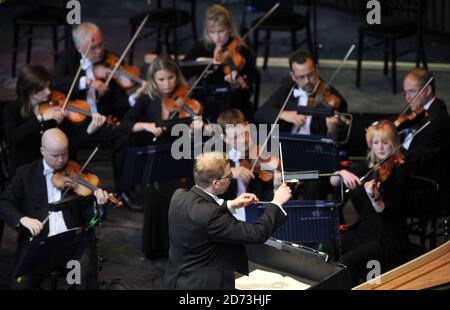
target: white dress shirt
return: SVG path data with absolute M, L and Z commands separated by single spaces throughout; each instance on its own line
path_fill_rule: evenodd
M 228 154 L 230 159 L 234 162 L 234 167 L 239 168 L 240 166 L 241 152 L 233 148 L 231 148 Z M 246 192 L 248 184 L 247 184 L 241 179 L 237 179 L 237 188 L 236 197 L 237 197 Z M 245 208 L 238 208 L 233 214 L 237 219 L 245 222 L 246 220 L 246 215 Z
M 307 93 L 303 90 L 299 88 L 295 88 L 293 92 L 293 96 L 298 99 L 297 107 L 298 106 L 304 106 L 306 107 L 308 103 L 308 97 Z M 294 128 L 294 133 L 306 135 L 310 135 L 310 128 L 312 117 L 311 115 L 307 115 L 306 118 L 304 125 L 299 127 Z
M 415 131 L 412 131 L 408 133 L 404 140 L 403 147 L 404 149 L 408 150 L 414 138 L 410 138 L 414 135 Z M 423 106 L 423 109 L 427 111 L 428 111 L 431 105 L 434 101 L 436 97 L 433 97 L 430 101 Z
M 96 79 L 93 71 L 93 64 L 86 58 L 81 58 L 80 61 L 82 68 L 85 72 L 85 76 L 82 76 L 79 81 L 79 90 L 83 90 L 88 88 L 86 100 L 90 106 L 91 112 L 96 112 L 98 111 L 96 102 L 97 100 L 97 95 L 95 89 L 92 87 L 88 87 L 87 83 L 87 79 L 91 80 L 95 80 Z
M 52 203 L 61 199 L 61 191 L 52 184 L 51 179 L 53 175 L 53 169 L 43 160 L 44 169 L 43 173 L 46 179 L 47 195 L 48 199 L 48 203 Z M 50 212 L 49 219 L 49 235 L 47 236 L 52 236 L 64 232 L 68 230 L 63 217 L 62 210 L 57 212 Z

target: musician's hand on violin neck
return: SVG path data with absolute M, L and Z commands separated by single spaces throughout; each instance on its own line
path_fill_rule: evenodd
M 146 90 L 148 85 L 147 81 L 143 80 L 141 86 L 134 91 L 131 95 L 136 101 Z
M 285 121 L 293 124 L 296 126 L 302 126 L 305 124 L 306 120 L 306 116 L 298 114 L 297 113 L 296 111 L 283 111 L 281 114 L 280 118 Z
M 380 195 L 379 189 L 381 183 L 379 182 L 376 183 L 375 180 L 372 179 L 364 184 L 364 187 L 367 194 L 371 200 L 376 200 Z
M 254 194 L 248 193 L 244 193 L 240 195 L 240 196 L 233 200 L 229 201 L 231 207 L 235 209 L 242 208 L 240 207 L 245 207 L 249 205 L 257 203 L 259 201 L 258 197 Z
M 24 227 L 28 229 L 33 236 L 35 236 L 39 235 L 43 228 L 43 225 L 39 220 L 25 216 L 21 218 L 20 217 L 20 222 Z
M 42 114 L 42 121 L 45 121 L 53 119 L 59 124 L 63 121 L 64 117 L 64 114 L 61 108 L 59 107 L 53 107 L 45 110 Z
M 254 174 L 248 168 L 244 167 L 240 166 L 242 167 L 235 167 L 231 168 L 231 171 L 234 179 L 239 179 L 243 181 L 248 184 L 250 181 L 250 180 L 255 178 Z
M 87 133 L 89 134 L 93 134 L 95 132 L 105 123 L 106 119 L 106 117 L 96 112 L 92 113 L 92 119 L 87 129 Z
M 112 194 L 108 194 L 108 192 L 100 188 L 98 188 L 98 189 L 94 191 L 94 195 L 96 198 L 98 204 L 101 205 L 106 204 L 109 200 L 110 197 L 112 197 Z

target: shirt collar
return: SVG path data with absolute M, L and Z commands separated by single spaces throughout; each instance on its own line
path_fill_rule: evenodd
M 214 200 L 217 204 L 222 205 L 224 201 L 224 200 L 215 195 L 208 192 L 202 188 L 197 185 L 195 185 L 196 187 L 204 192 L 214 199 Z
M 46 176 L 53 173 L 54 171 L 54 169 L 49 166 L 46 162 L 44 158 L 43 161 L 43 167 L 44 165 L 43 175 Z
M 431 105 L 434 101 L 436 99 L 436 95 L 435 97 L 433 97 L 430 101 L 426 103 L 423 107 L 424 110 L 429 110 L 429 109 Z

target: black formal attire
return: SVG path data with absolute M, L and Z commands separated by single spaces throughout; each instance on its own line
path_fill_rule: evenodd
M 204 116 L 210 119 L 210 121 L 215 122 L 219 114 L 223 111 L 230 108 L 236 108 L 242 111 L 248 120 L 252 120 L 253 111 L 250 99 L 252 95 L 256 69 L 255 59 L 252 51 L 246 46 L 241 46 L 240 53 L 245 60 L 245 65 L 239 72 L 240 76 L 244 77 L 249 87 L 246 89 L 239 88 L 233 89 L 229 83 L 224 80 L 225 74 L 222 65 L 212 66 L 212 73 L 207 73 L 198 86 L 194 91 L 193 97 L 203 104 L 204 108 Z M 195 60 L 200 57 L 214 58 L 214 46 L 209 49 L 205 45 L 203 41 L 196 44 L 186 55 L 185 60 L 190 61 Z M 184 72 L 188 79 L 192 72 Z M 232 41 L 231 37 L 228 43 Z M 200 73 L 194 71 L 192 73 Z
M 386 181 L 381 184 L 381 193 L 385 208 L 381 213 L 376 212 L 362 184 L 350 192 L 350 198 L 358 214 L 359 221 L 347 231 L 343 232 L 341 236 L 342 246 L 342 262 L 348 267 L 355 285 L 360 277 L 364 279 L 368 271 L 366 265 L 369 260 L 378 260 L 381 265 L 381 272 L 383 273 L 405 262 L 413 257 L 416 249 L 409 243 L 406 221 L 408 214 L 408 194 L 409 172 L 405 164 L 393 167 L 391 174 Z M 368 170 L 367 162 L 349 170 L 359 177 L 363 176 Z
M 255 243 L 262 243 L 283 223 L 285 216 L 282 210 L 277 206 L 273 204 L 268 205 L 263 215 L 253 224 L 248 224 L 235 219 L 228 209 L 225 202 L 221 206 L 209 195 L 201 189 L 195 186 L 188 190 L 180 189 L 175 192 L 172 198 L 169 210 L 169 226 L 170 252 L 165 277 L 165 288 L 170 289 L 235 289 L 234 271 L 244 274 L 248 274 L 248 258 L 244 244 Z
M 169 248 L 168 227 L 168 211 L 170 200 L 174 192 L 178 188 L 187 186 L 183 180 L 168 180 L 164 181 L 153 182 L 146 187 L 144 193 L 144 212 L 143 231 L 142 246 L 143 252 L 148 258 L 153 259 L 167 257 Z M 138 122 L 155 122 L 162 119 L 162 107 L 160 98 L 152 99 L 147 94 L 142 94 L 139 98 L 136 103 L 124 116 L 122 124 L 122 129 L 132 137 L 132 144 L 136 146 L 146 146 L 156 144 L 167 144 L 171 143 L 173 139 L 170 135 L 170 130 L 168 130 L 158 137 L 155 143 L 153 140 L 155 136 L 151 133 L 146 131 L 132 133 L 132 128 Z
M 22 165 L 29 163 L 41 157 L 40 149 L 41 143 L 41 137 L 44 131 L 57 126 L 56 121 L 51 120 L 40 122 L 32 112 L 27 118 L 23 118 L 20 113 L 20 105 L 16 102 L 11 102 L 6 106 L 3 117 L 6 139 L 10 149 L 8 160 L 8 170 L 10 179 L 15 173 L 17 168 Z M 77 149 L 88 145 L 94 141 L 93 136 L 87 134 L 86 130 L 88 125 L 84 124 L 79 126 L 73 125 L 65 119 L 58 127 L 63 130 L 68 137 L 70 142 L 69 145 L 70 157 L 75 158 Z
M 4 220 L 9 226 L 18 230 L 18 246 L 15 256 L 14 265 L 16 265 L 21 257 L 25 252 L 29 243 L 28 238 L 31 236 L 26 228 L 20 224 L 20 219 L 25 216 L 37 219 L 42 222 L 47 216 L 49 211 L 46 178 L 44 171 L 43 159 L 39 159 L 26 165 L 20 167 L 12 180 L 0 197 L 0 218 Z M 62 210 L 65 225 L 69 229 L 85 225 L 94 215 L 93 208 L 87 208 L 88 205 L 92 206 L 91 201 L 86 199 L 86 208 L 80 206 L 79 208 L 67 208 Z M 24 281 L 16 288 L 25 289 L 34 288 L 45 279 L 45 275 L 38 275 L 40 276 L 30 278 L 30 281 Z M 49 233 L 49 226 L 47 223 L 44 227 L 39 236 L 46 237 Z
M 59 90 L 66 94 L 69 89 L 80 65 L 81 55 L 75 49 L 71 49 L 64 52 L 59 56 L 53 72 L 52 89 Z M 130 106 L 128 100 L 128 95 L 124 89 L 123 89 L 112 79 L 109 85 L 108 91 L 99 98 L 99 94 L 97 94 L 97 112 L 106 116 L 111 115 L 119 119 L 121 119 Z M 85 71 L 81 70 L 80 76 L 76 82 L 71 99 L 71 100 L 76 99 L 86 100 L 88 89 L 80 90 L 79 87 L 79 82 L 80 78 L 86 75 Z M 105 50 L 104 59 L 98 62 L 98 64 L 104 63 L 109 51 Z
M 255 122 L 268 124 L 272 124 L 275 120 L 291 89 L 295 84 L 290 77 L 287 77 L 282 80 L 280 85 L 276 92 L 269 97 L 262 107 L 257 110 L 254 116 Z M 313 116 L 311 122 L 310 129 L 310 133 L 314 135 L 321 135 L 326 136 L 328 131 L 326 124 L 325 117 Z M 347 103 L 342 96 L 334 87 L 330 86 L 330 93 L 340 98 L 341 103 L 338 109 L 339 112 L 347 112 Z M 284 111 L 293 111 L 297 109 L 298 105 L 298 98 L 292 95 L 291 95 L 285 107 Z M 284 131 L 291 132 L 293 128 L 293 124 L 279 119 L 279 127 L 280 131 Z

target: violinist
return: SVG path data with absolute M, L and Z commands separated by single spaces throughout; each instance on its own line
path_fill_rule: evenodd
M 49 214 L 48 203 L 55 202 L 61 198 L 62 191 L 54 186 L 51 180 L 56 170 L 63 169 L 68 159 L 69 142 L 66 135 L 59 129 L 53 128 L 45 131 L 42 138 L 40 151 L 43 157 L 19 168 L 16 174 L 0 198 L 0 217 L 11 227 L 19 230 L 18 246 L 13 265 L 17 264 L 22 252 L 29 242 L 29 235 L 45 237 L 55 235 L 88 223 L 94 214 L 94 209 L 87 199 L 86 201 L 89 205 L 72 208 L 67 208 L 62 211 L 50 213 L 48 222 L 44 226 L 43 221 Z M 34 289 L 46 278 L 46 274 L 35 273 L 23 277 L 20 281 L 12 280 L 10 284 L 12 289 Z M 106 191 L 99 189 L 94 192 L 96 203 L 101 206 L 108 202 L 109 196 Z M 85 265 L 82 258 L 82 285 L 85 285 L 83 277 Z
M 406 224 L 406 219 L 408 212 L 408 190 L 409 173 L 400 150 L 392 154 L 400 143 L 396 128 L 391 121 L 383 120 L 369 127 L 366 133 L 366 138 L 369 149 L 367 161 L 348 170 L 342 170 L 335 172 L 341 176 L 331 176 L 330 181 L 333 186 L 339 186 L 341 178 L 347 188 L 351 188 L 350 199 L 358 215 L 358 222 L 341 234 L 342 248 L 342 263 L 349 268 L 354 285 L 358 284 L 359 279 L 366 281 L 367 263 L 371 260 L 378 260 L 381 265 L 381 274 L 405 262 L 413 253 L 408 237 L 408 232 Z M 359 178 L 384 159 L 391 155 L 365 182 L 361 182 Z
M 97 112 L 103 115 L 111 115 L 119 119 L 121 119 L 126 111 L 132 106 L 145 87 L 144 83 L 132 94 L 129 96 L 126 90 L 121 87 L 114 79 L 107 86 L 103 78 L 95 74 L 94 69 L 97 65 L 111 66 L 107 61 L 113 57 L 112 53 L 105 49 L 105 42 L 101 31 L 98 26 L 92 23 L 83 23 L 74 27 L 72 32 L 72 36 L 75 48 L 64 52 L 59 56 L 53 72 L 54 80 L 53 89 L 59 90 L 66 94 L 82 60 L 82 71 L 76 85 L 72 99 L 80 99 L 88 102 L 92 111 Z M 85 58 L 81 57 L 85 52 L 90 43 L 90 49 L 87 53 Z
M 65 113 L 57 106 L 41 112 L 38 110 L 41 104 L 48 101 L 51 93 L 50 86 L 51 80 L 51 76 L 45 68 L 39 65 L 27 65 L 20 73 L 16 84 L 17 100 L 7 105 L 3 114 L 3 119 L 6 137 L 10 148 L 10 154 L 8 160 L 8 165 L 9 177 L 13 176 L 17 168 L 21 165 L 29 163 L 40 157 L 40 141 L 43 132 L 47 129 L 58 126 L 71 138 L 71 153 L 75 156 L 75 151 L 84 145 L 88 145 L 97 134 L 98 129 L 105 123 L 105 117 L 97 113 L 93 113 L 91 121 L 87 121 L 81 126 L 75 126 L 65 119 Z
M 274 177 L 269 180 L 264 180 L 258 175 L 257 171 L 251 172 L 252 156 L 257 156 L 256 145 L 253 141 L 252 135 L 249 124 L 242 112 L 236 109 L 232 109 L 222 112 L 218 117 L 217 122 L 223 129 L 222 138 L 225 143 L 225 147 L 227 151 L 233 177 L 228 191 L 223 198 L 228 199 L 233 199 L 246 192 L 254 194 L 262 200 L 270 200 L 273 195 L 274 187 L 276 187 L 274 183 L 278 178 Z M 278 157 L 274 162 L 266 166 L 268 173 L 278 173 Z M 246 221 L 245 208 L 239 208 L 233 215 L 238 219 L 242 221 Z M 250 156 L 251 152 L 255 153 Z
M 203 24 L 203 41 L 197 43 L 186 55 L 185 60 L 198 60 L 207 59 L 212 60 L 215 64 L 200 83 L 199 85 L 203 87 L 203 96 L 200 91 L 198 99 L 205 105 L 205 114 L 211 121 L 215 121 L 219 113 L 228 108 L 236 108 L 242 111 L 247 119 L 251 119 L 253 113 L 250 100 L 253 91 L 252 87 L 255 76 L 255 59 L 253 54 L 249 48 L 244 43 L 238 33 L 232 17 L 230 13 L 225 7 L 216 4 L 208 8 L 206 11 Z
M 347 103 L 340 93 L 334 87 L 329 86 L 324 89 L 324 83 L 319 76 L 319 70 L 310 53 L 302 49 L 297 49 L 289 58 L 290 76 L 283 79 L 280 86 L 275 93 L 271 95 L 261 108 L 257 110 L 254 117 L 256 122 L 271 124 L 276 118 L 280 110 L 292 87 L 295 85 L 295 88 L 287 103 L 286 107 L 280 117 L 280 131 L 286 131 L 306 135 L 321 135 L 336 136 L 338 128 L 339 120 L 338 116 L 328 117 L 323 117 L 297 114 L 296 108 L 300 106 L 310 106 L 319 89 L 324 92 L 323 99 L 313 104 L 316 108 L 332 108 L 340 112 L 347 112 Z
M 122 127 L 128 133 L 134 133 L 137 145 L 145 145 L 154 144 L 155 137 L 162 137 L 157 140 L 158 143 L 168 142 L 170 134 L 165 128 L 156 126 L 156 121 L 184 117 L 193 117 L 201 115 L 203 108 L 199 102 L 188 97 L 189 89 L 181 72 L 175 61 L 167 55 L 161 55 L 153 60 L 147 72 L 147 87 L 144 93 L 138 100 L 135 106 L 128 111 L 124 117 Z M 201 122 L 194 121 L 196 127 Z
M 417 68 L 408 72 L 405 77 L 403 83 L 403 90 L 406 102 L 411 103 L 410 107 L 411 113 L 423 108 L 425 115 L 416 125 L 407 129 L 408 133 L 405 138 L 406 142 L 402 144 L 406 161 L 415 175 L 431 178 L 438 181 L 441 185 L 448 184 L 449 161 L 450 153 L 450 121 L 446 105 L 443 101 L 436 96 L 436 87 L 434 78 L 431 82 L 413 102 L 413 99 L 422 87 L 433 75 L 431 72 L 423 68 Z M 431 121 L 429 125 L 412 139 L 406 140 L 410 136 L 424 123 L 429 120 Z

